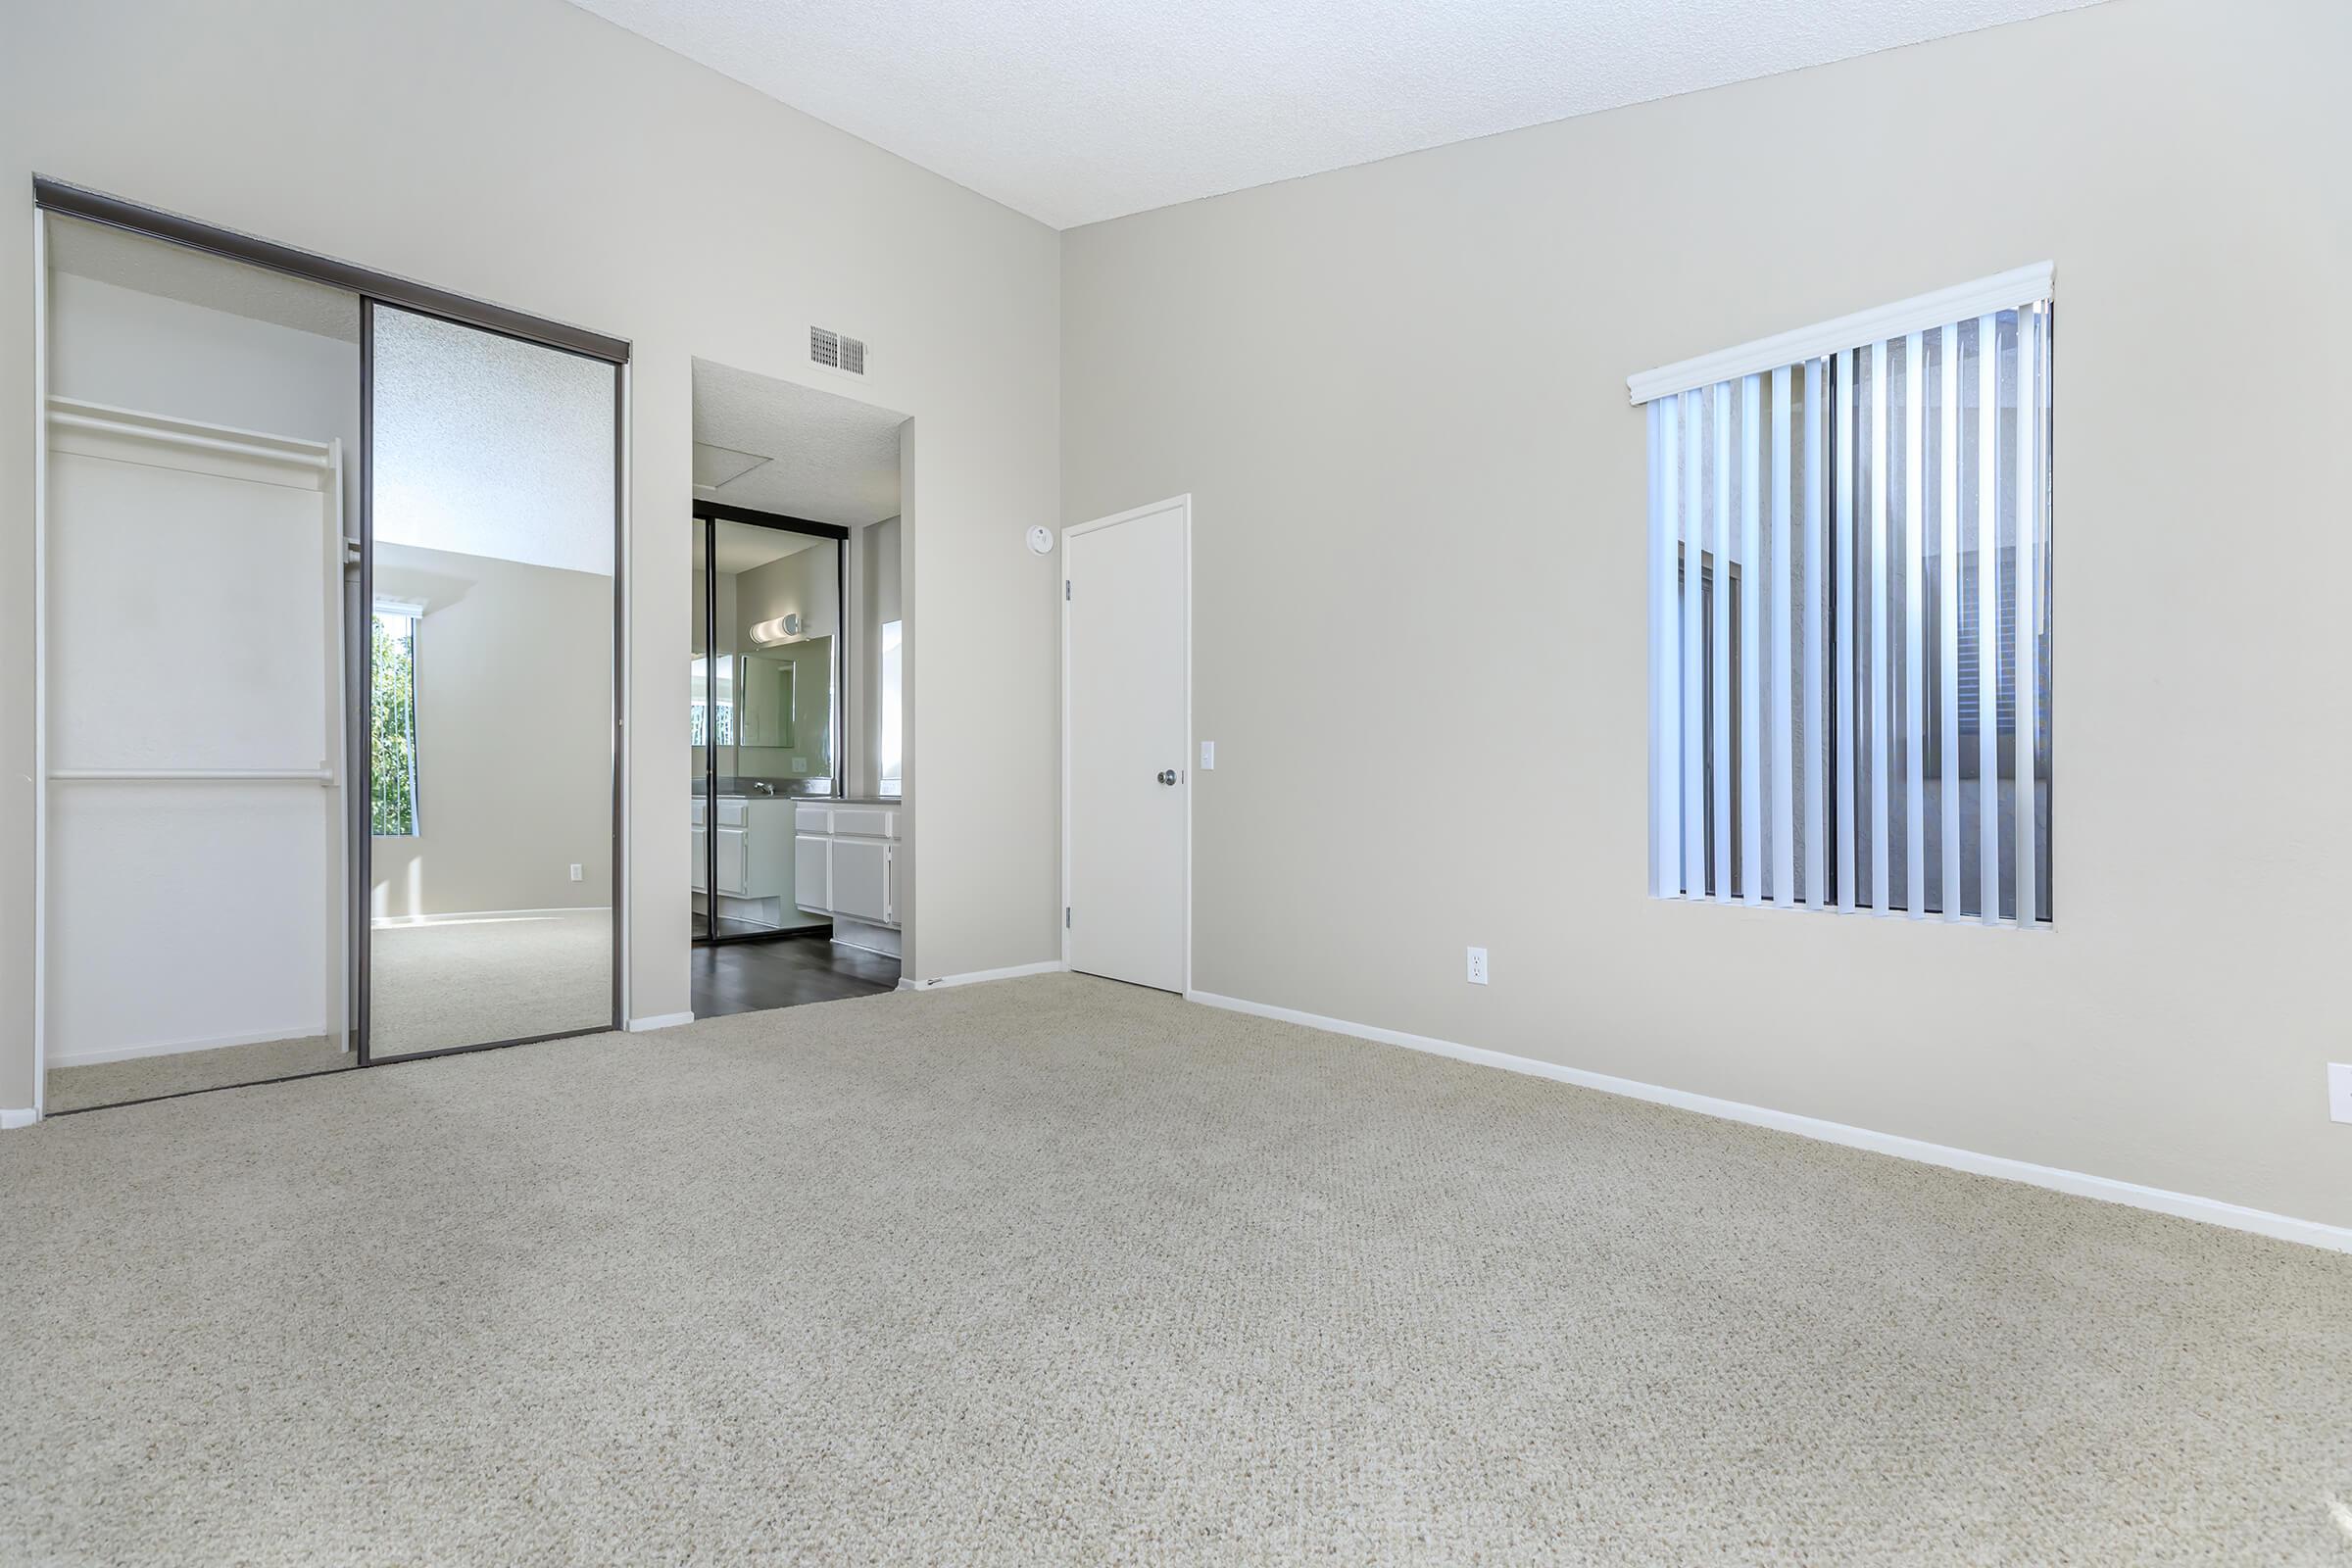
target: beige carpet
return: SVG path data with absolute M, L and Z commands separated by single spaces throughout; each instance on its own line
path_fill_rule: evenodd
M 356 1054 L 341 1050 L 326 1036 L 316 1036 L 50 1069 L 45 1074 L 44 1109 L 51 1114 L 301 1074 L 334 1071 L 357 1066 Z
M 609 910 L 597 909 L 527 915 L 456 914 L 421 923 L 380 922 L 372 927 L 370 1054 L 377 1058 L 466 1045 L 610 1026 L 613 1017 L 612 926 Z
M 2352 1562 L 2329 1499 L 2352 1504 L 2352 1258 L 1887 1159 L 1064 976 L 799 1007 L 641 1036 L 611 1035 L 106 1111 L 0 1136 L 0 1316 L 19 1358 L 0 1409 L 0 1556 L 12 1563 L 2127 1563 Z

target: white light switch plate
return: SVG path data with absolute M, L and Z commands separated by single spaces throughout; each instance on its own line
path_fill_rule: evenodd
M 2342 1123 L 2352 1123 L 2352 1063 L 2328 1063 L 2328 1102 L 2331 1120 Z
M 1203 770 L 1213 770 L 1215 763 L 1214 759 L 1215 745 L 1213 741 L 1202 740 L 1200 744 L 1200 767 Z

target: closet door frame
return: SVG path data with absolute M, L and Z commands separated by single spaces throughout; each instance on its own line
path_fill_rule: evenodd
M 381 304 L 610 364 L 613 368 L 612 666 L 611 671 L 612 936 L 610 1029 L 625 1027 L 629 943 L 626 793 L 628 457 L 631 345 L 628 340 L 480 300 L 35 173 L 33 177 L 36 408 L 47 409 L 46 214 L 59 213 L 341 289 L 359 296 L 361 307 L 361 424 L 358 533 L 344 536 L 346 573 L 357 582 L 356 606 L 347 600 L 345 663 L 349 843 L 347 865 L 351 940 L 347 976 L 347 1020 L 360 1067 L 372 1065 L 368 1033 L 372 805 L 368 711 L 372 610 L 372 311 Z M 45 924 L 36 902 L 33 969 L 34 1117 L 45 1108 Z M 35 768 L 46 766 L 45 595 L 35 581 Z M 46 570 L 46 429 L 35 445 L 35 569 Z M 401 1054 L 406 1061 L 601 1031 L 593 1027 Z M 35 789 L 35 897 L 45 899 L 46 787 Z

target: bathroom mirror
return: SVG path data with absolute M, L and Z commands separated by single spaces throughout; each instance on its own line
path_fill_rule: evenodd
M 740 744 L 752 747 L 789 749 L 795 745 L 798 732 L 796 699 L 798 664 L 793 648 L 745 655 L 741 686 Z

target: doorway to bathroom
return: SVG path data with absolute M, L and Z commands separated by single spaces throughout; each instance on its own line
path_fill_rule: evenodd
M 700 360 L 694 365 L 694 608 L 689 685 L 692 989 L 698 1018 L 894 990 L 898 982 L 908 815 L 903 756 L 901 440 L 903 416 L 855 398 Z

